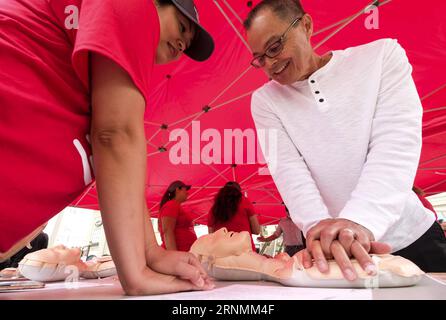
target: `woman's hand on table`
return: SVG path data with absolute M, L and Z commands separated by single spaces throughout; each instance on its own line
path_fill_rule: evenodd
M 176 276 L 168 275 L 154 271 L 147 267 L 140 272 L 140 273 L 133 276 L 131 281 L 122 283 L 124 290 L 127 294 L 132 296 L 145 295 L 165 294 L 185 291 L 200 290 L 206 290 L 206 286 L 202 287 L 194 285 L 191 281 L 182 279 Z
M 158 246 L 152 246 L 146 254 L 147 266 L 154 271 L 167 275 L 172 275 L 184 281 L 188 282 L 196 288 L 195 290 L 209 290 L 214 288 L 215 286 L 197 258 L 192 253 L 166 250 Z

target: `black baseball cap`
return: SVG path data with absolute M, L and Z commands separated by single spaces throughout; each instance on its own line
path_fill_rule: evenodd
M 190 191 L 191 185 L 187 185 L 183 182 L 179 180 L 178 180 L 171 183 L 168 188 L 168 192 L 172 193 L 173 191 L 174 193 L 177 188 L 181 188 L 185 187 L 188 191 L 189 189 Z
M 214 43 L 213 39 L 209 33 L 199 24 L 199 19 L 198 12 L 192 0 L 172 0 L 172 2 L 178 10 L 194 23 L 196 32 L 190 46 L 183 52 L 192 59 L 198 61 L 205 61 L 210 57 L 214 50 Z

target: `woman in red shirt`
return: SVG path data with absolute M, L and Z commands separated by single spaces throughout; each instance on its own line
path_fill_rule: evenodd
M 188 251 L 197 238 L 194 229 L 193 220 L 189 213 L 182 208 L 181 204 L 187 200 L 189 190 L 192 186 L 184 184 L 182 181 L 174 181 L 169 186 L 162 198 L 160 205 L 160 211 L 158 221 L 158 227 L 163 242 L 162 247 L 168 250 Z
M 0 112 L 0 263 L 16 253 L 36 236 L 47 221 L 75 200 L 96 177 L 98 195 L 106 236 L 123 288 L 127 294 L 153 294 L 211 288 L 204 271 L 192 254 L 167 251 L 157 245 L 145 200 L 145 185 L 147 164 L 144 113 L 149 102 L 150 78 L 154 64 L 164 64 L 178 60 L 183 53 L 198 61 L 203 61 L 210 56 L 214 48 L 212 38 L 198 23 L 198 15 L 192 0 L 44 0 L 8 0 L 0 3 Z
M 246 231 L 252 234 L 258 235 L 260 232 L 260 226 L 253 206 L 249 200 L 242 194 L 240 185 L 236 182 L 227 182 L 224 187 L 220 189 L 216 197 L 213 205 L 208 216 L 208 225 L 209 233 L 212 233 L 217 230 L 224 227 L 229 231 L 238 232 Z M 253 251 L 256 251 L 254 243 L 251 235 L 251 242 Z

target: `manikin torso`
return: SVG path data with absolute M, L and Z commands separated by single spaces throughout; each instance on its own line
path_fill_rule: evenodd
M 191 248 L 191 252 L 196 255 L 212 276 L 225 280 L 267 280 L 276 281 L 288 285 L 326 287 L 365 287 L 372 280 L 379 282 L 379 286 L 402 286 L 413 285 L 420 279 L 423 272 L 412 262 L 399 256 L 387 255 L 373 255 L 372 258 L 379 271 L 377 277 L 372 277 L 367 274 L 356 260 L 352 260 L 352 264 L 358 275 L 358 280 L 354 282 L 349 282 L 345 280 L 339 267 L 335 261 L 329 261 L 329 273 L 323 274 L 314 266 L 308 269 L 303 268 L 301 252 L 290 258 L 286 253 L 282 253 L 273 258 L 268 258 L 253 252 L 250 248 L 249 233 L 240 233 L 228 232 L 224 227 L 214 233 L 200 237 Z

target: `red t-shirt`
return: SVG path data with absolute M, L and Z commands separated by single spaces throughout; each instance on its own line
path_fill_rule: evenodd
M 246 197 L 242 196 L 241 200 L 238 207 L 237 211 L 233 217 L 229 221 L 225 222 L 219 222 L 215 223 L 213 218 L 212 211 L 209 212 L 208 217 L 208 226 L 212 227 L 215 231 L 220 229 L 224 227 L 229 231 L 237 232 L 248 231 L 251 236 L 251 242 L 253 251 L 257 251 L 256 250 L 254 243 L 252 239 L 252 233 L 249 218 L 252 216 L 256 215 L 254 208 L 252 204 Z
M 176 223 L 174 233 L 176 242 L 176 246 L 178 251 L 188 251 L 197 238 L 194 230 L 193 219 L 189 212 L 183 209 L 178 201 L 174 200 L 170 200 L 164 204 L 160 211 L 158 221 L 158 227 L 161 237 L 163 241 L 162 245 L 165 249 L 164 239 L 164 235 L 162 227 L 162 217 L 171 217 L 176 219 Z
M 91 110 L 90 106 L 89 53 L 96 52 L 108 57 L 125 69 L 144 97 L 148 101 L 149 84 L 159 39 L 159 21 L 156 9 L 151 0 L 9 0 L 0 2 L 0 231 L 0 252 L 5 252 L 21 239 L 55 215 L 77 198 L 94 177 L 90 164 L 91 153 L 89 141 Z

